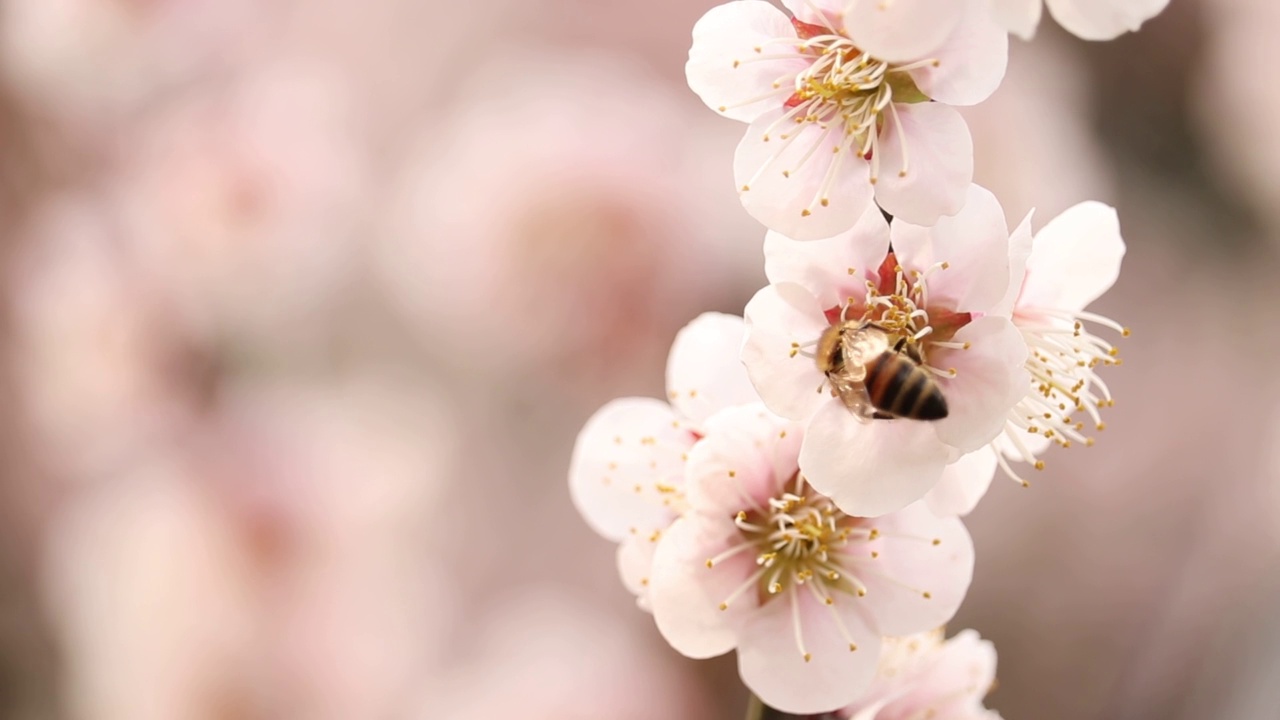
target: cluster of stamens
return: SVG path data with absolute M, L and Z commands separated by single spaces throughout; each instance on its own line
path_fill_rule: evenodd
M 1010 411 L 1005 434 L 1017 455 L 1037 469 L 1043 469 L 1045 464 L 1030 451 L 1022 439 L 1026 434 L 1041 435 L 1064 449 L 1077 444 L 1093 446 L 1094 438 L 1086 434 L 1088 424 L 1098 431 L 1106 430 L 1099 410 L 1115 405 L 1110 390 L 1096 372 L 1101 367 L 1120 365 L 1119 348 L 1088 331 L 1085 322 L 1099 324 L 1127 338 L 1131 331 L 1110 319 L 1093 313 L 1020 308 L 1015 321 L 1028 345 L 1029 352 L 1025 367 L 1031 376 L 1032 391 Z M 1015 473 L 1001 453 L 996 453 L 1005 474 L 1026 486 L 1030 483 Z M 1088 421 L 1075 419 L 1077 412 L 1086 415 Z
M 908 73 L 918 68 L 939 65 L 938 59 L 927 59 L 908 64 L 894 65 L 868 55 L 823 18 L 822 25 L 812 25 L 793 19 L 798 35 L 794 38 L 778 38 L 753 48 L 756 56 L 732 61 L 735 69 L 749 62 L 792 60 L 793 54 L 768 54 L 766 45 L 787 44 L 812 61 L 806 69 L 793 75 L 788 73 L 772 81 L 773 93 L 749 99 L 740 104 L 746 105 L 774 96 L 786 96 L 786 112 L 764 130 L 762 141 L 769 142 L 775 138 L 781 142 L 775 160 L 800 134 L 788 126 L 814 124 L 822 131 L 792 167 L 782 169 L 782 175 L 788 177 L 812 158 L 834 132 L 838 135 L 831 149 L 835 157 L 817 194 L 801 214 L 809 216 L 815 203 L 826 207 L 830 202 L 829 191 L 837 177 L 845 156 L 855 153 L 871 163 L 870 182 L 875 185 L 879 176 L 879 137 L 885 122 L 892 119 L 901 131 L 901 122 L 894 104 L 896 91 L 898 102 L 918 102 L 927 99 L 918 89 Z M 905 135 L 899 131 L 901 158 L 900 176 L 907 176 L 909 157 Z M 744 193 L 772 165 L 772 160 L 762 165 L 741 189 Z

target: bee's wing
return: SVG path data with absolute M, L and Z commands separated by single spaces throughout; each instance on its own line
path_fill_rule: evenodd
M 886 333 L 873 326 L 867 326 L 845 335 L 844 352 L 849 379 L 860 381 L 865 377 L 867 365 L 889 349 L 889 339 Z

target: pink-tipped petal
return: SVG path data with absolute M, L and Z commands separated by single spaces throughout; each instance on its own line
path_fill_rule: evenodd
M 1006 295 L 1010 282 L 1009 235 L 1001 206 L 990 192 L 976 184 L 967 187 L 967 200 L 962 211 L 953 217 L 942 218 L 932 228 L 895 220 L 891 227 L 892 242 L 898 262 L 906 269 L 929 273 L 927 279 L 930 304 L 947 306 L 957 312 L 985 312 L 992 308 Z M 949 266 L 944 269 L 932 267 L 943 262 Z
M 995 450 L 988 446 L 965 455 L 955 462 L 946 466 L 937 484 L 924 498 L 929 509 L 938 517 L 963 516 L 969 514 L 988 490 L 997 466 Z
M 742 360 L 753 385 L 768 408 L 781 416 L 797 420 L 806 420 L 829 396 L 821 389 L 826 378 L 818 369 L 813 358 L 799 353 L 796 346 L 813 345 L 827 325 L 822 308 L 811 294 L 801 286 L 789 282 L 761 288 L 746 306 L 744 313 L 747 332 L 742 351 Z
M 907 635 L 933 629 L 949 621 L 961 604 L 972 579 L 974 551 L 971 539 L 962 522 L 956 518 L 938 518 L 920 502 L 905 509 L 874 521 L 873 526 L 881 535 L 870 547 L 880 554 L 876 558 L 860 561 L 854 572 L 867 589 L 866 595 L 862 598 L 879 631 L 886 635 Z
M 1008 31 L 1024 40 L 1031 40 L 1034 36 L 1042 15 L 1043 0 L 989 0 L 994 20 Z
M 796 38 L 795 31 L 785 14 L 770 4 L 761 0 L 736 0 L 711 8 L 693 27 L 693 41 L 686 66 L 686 75 L 689 86 L 711 109 L 729 118 L 750 123 L 765 112 L 781 106 L 794 87 L 794 76 L 809 66 L 810 61 L 801 57 L 793 43 L 769 42 L 779 38 Z
M 778 494 L 782 483 L 790 479 L 796 470 L 800 442 L 803 436 L 803 425 L 772 415 L 759 403 L 725 409 L 707 421 L 704 438 L 690 450 L 685 476 L 690 506 L 696 510 L 731 517 L 741 510 L 766 507 L 768 499 Z
M 746 330 L 741 317 L 719 313 L 704 313 L 677 332 L 669 355 L 666 373 L 668 396 L 673 407 L 687 420 L 699 425 L 715 412 L 728 407 L 755 402 L 759 400 L 739 358 Z
M 834 597 L 835 604 L 827 606 L 806 586 L 793 587 L 774 597 L 744 626 L 738 650 L 739 671 L 743 681 L 767 705 L 783 712 L 806 715 L 831 711 L 849 704 L 865 692 L 874 676 L 880 651 L 880 637 L 868 624 L 857 599 L 841 594 Z M 799 618 L 799 639 L 796 630 L 797 614 Z
M 728 652 L 737 644 L 736 625 L 756 607 L 755 589 L 742 593 L 725 611 L 719 608 L 755 571 L 755 556 L 747 552 L 726 559 L 710 568 L 706 562 L 731 546 L 739 536 L 731 521 L 706 518 L 695 513 L 677 520 L 660 538 L 653 558 L 649 586 L 649 600 L 657 627 L 663 636 L 678 652 L 692 658 L 709 658 Z
M 888 2 L 881 0 L 849 0 L 844 18 L 844 30 L 859 47 L 876 58 L 891 62 L 906 62 L 929 56 L 943 44 L 956 25 L 965 9 L 965 3 L 955 0 L 895 0 Z
M 878 175 L 874 193 L 879 206 L 899 220 L 920 225 L 931 225 L 941 217 L 961 212 L 973 174 L 973 149 L 971 136 L 964 120 L 954 108 L 940 103 L 895 104 L 884 115 L 886 119 L 878 147 L 879 159 Z
M 1167 6 L 1169 0 L 1046 0 L 1049 11 L 1061 26 L 1076 36 L 1086 40 L 1110 40 L 1126 32 L 1137 31 L 1144 22 L 1158 14 Z
M 1046 224 L 1034 237 L 1031 254 L 1026 263 L 1026 277 L 1018 307 L 1067 310 L 1072 311 L 1083 309 L 1108 290 L 1118 277 L 1125 250 L 1116 211 L 1103 203 L 1089 201 L 1073 206 Z
M 853 516 L 874 517 L 899 510 L 924 496 L 937 481 L 948 459 L 948 450 L 927 422 L 909 420 L 877 420 L 865 423 L 855 418 L 839 399 L 829 398 L 809 422 L 799 460 L 800 469 L 813 487 L 833 500 L 840 509 Z
M 684 462 L 682 455 L 693 445 L 693 434 L 678 426 L 676 415 L 666 403 L 651 398 L 621 398 L 608 403 L 589 419 L 579 434 L 571 461 L 569 476 L 571 499 L 590 527 L 607 539 L 619 541 L 635 530 L 665 526 L 673 516 L 673 512 L 663 504 L 664 495 L 658 485 L 682 485 Z
M 796 122 L 785 116 L 786 110 L 777 110 L 765 114 L 752 123 L 735 151 L 734 174 L 741 200 L 748 213 L 767 227 L 797 240 L 813 240 L 831 237 L 852 228 L 872 204 L 873 194 L 867 162 L 850 146 L 851 138 L 843 132 L 839 123 Z
M 1026 266 L 1032 250 L 1033 240 L 1031 225 L 1034 210 L 1031 210 L 1009 236 L 1010 281 L 1004 297 L 999 303 L 988 311 L 990 314 L 1009 317 L 1012 313 L 1018 298 L 1021 293 L 1026 273 Z
M 988 0 L 969 0 L 967 10 L 948 39 L 932 56 L 937 62 L 910 71 L 911 76 L 923 93 L 938 102 L 961 106 L 974 105 L 987 99 L 999 86 L 1005 74 L 1008 60 L 1008 37 L 1005 29 L 996 22 L 987 6 Z
M 774 231 L 767 232 L 764 246 L 766 275 L 771 283 L 791 282 L 801 285 L 816 297 L 823 308 L 831 308 L 842 304 L 851 296 L 860 297 L 865 293 L 867 281 L 876 278 L 876 272 L 889 250 L 889 224 L 877 208 L 870 207 L 852 228 L 831 238 L 808 241 L 796 241 Z
M 950 410 L 947 418 L 932 423 L 939 440 L 964 452 L 972 452 L 991 442 L 1004 429 L 1008 413 L 1028 392 L 1030 377 L 1024 366 L 1027 354 L 1027 345 L 1021 334 L 1009 320 L 994 316 L 986 316 L 975 320 L 959 330 L 953 340 L 958 343 L 969 343 L 969 348 L 942 351 L 930 357 L 929 362 L 933 366 L 957 371 L 954 377 L 941 376 L 938 380 Z

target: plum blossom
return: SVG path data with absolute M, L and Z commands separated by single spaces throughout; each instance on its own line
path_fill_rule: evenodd
M 742 681 L 769 706 L 795 714 L 833 711 L 862 697 L 875 675 L 883 635 L 906 635 L 937 627 L 952 618 L 971 581 L 974 556 L 970 537 L 958 518 L 939 518 L 920 503 L 878 519 L 847 514 L 811 485 L 797 463 L 804 435 L 803 424 L 774 416 L 758 403 L 724 410 L 705 421 L 705 437 L 690 450 L 686 473 L 688 511 L 673 523 L 657 544 L 648 593 L 659 632 L 680 652 L 695 659 L 716 656 L 736 648 Z
M 706 142 L 672 136 L 671 128 L 693 129 L 703 116 L 645 71 L 622 59 L 529 48 L 495 56 L 457 83 L 463 90 L 444 123 L 423 127 L 391 194 L 384 231 L 373 243 L 375 270 L 389 298 L 419 332 L 424 345 L 450 365 L 465 357 L 466 371 L 527 386 L 531 375 L 571 378 L 570 389 L 616 382 L 617 377 L 660 361 L 673 332 L 755 269 L 746 266 L 736 230 L 752 227 L 721 177 L 705 170 L 712 166 Z M 520 321 L 501 324 L 507 353 L 492 352 L 495 320 L 514 316 Z
M 731 406 L 754 402 L 758 399 L 737 357 L 744 333 L 742 319 L 717 313 L 704 313 L 679 332 L 671 348 L 667 368 L 667 386 L 670 403 L 650 398 L 620 398 L 605 405 L 588 420 L 578 436 L 570 465 L 569 482 L 572 499 L 588 524 L 603 537 L 618 542 L 618 568 L 624 584 L 637 596 L 639 606 L 648 609 L 647 587 L 654 548 L 666 529 L 686 507 L 684 471 L 690 449 L 703 436 L 702 425 L 712 413 Z
M 765 240 L 766 272 L 771 284 L 757 293 L 745 309 L 747 332 L 742 357 L 755 388 L 772 411 L 807 425 L 799 462 L 808 481 L 846 512 L 871 517 L 898 510 L 926 495 L 936 485 L 947 464 L 990 443 L 1003 429 L 1009 411 L 1026 395 L 1026 345 L 1009 319 L 992 313 L 1008 292 L 1010 274 L 1009 234 L 1000 205 L 987 190 L 972 185 L 963 211 L 928 228 L 896 220 L 890 226 L 879 213 L 867 213 L 852 230 L 825 240 L 803 243 L 770 232 Z M 915 358 L 945 397 L 946 417 L 937 420 L 887 419 L 868 405 L 869 394 L 860 374 L 865 366 L 852 360 L 863 323 L 873 323 L 888 334 L 888 344 Z M 833 325 L 840 328 L 845 359 L 824 372 L 812 351 Z
M 882 33 L 879 23 L 856 24 L 851 16 L 842 17 L 837 3 L 788 0 L 792 18 L 762 0 L 738 0 L 711 9 L 696 23 L 686 71 L 689 85 L 709 107 L 724 116 L 751 124 L 735 154 L 734 175 L 746 211 L 771 229 L 797 239 L 814 240 L 846 231 L 874 204 L 911 223 L 927 224 L 960 211 L 973 173 L 972 141 L 963 119 L 952 106 L 980 103 L 996 89 L 1005 71 L 1008 39 L 977 1 L 953 2 L 955 23 L 933 44 L 895 55 L 878 54 L 871 47 Z
M 842 720 L 915 720 L 923 717 L 932 720 L 998 720 L 1000 715 L 983 707 L 983 698 L 995 686 L 996 652 L 989 641 L 981 640 L 976 632 L 967 629 L 944 643 L 940 630 L 907 637 L 885 638 L 883 655 L 877 675 L 866 695 L 856 703 L 840 710 L 835 715 Z
M 303 61 L 282 61 L 251 73 L 222 90 L 185 96 L 128 139 L 119 177 L 113 179 L 128 245 L 144 277 L 155 285 L 187 326 L 204 338 L 248 337 L 276 342 L 322 326 L 308 321 L 324 315 L 323 310 L 350 277 L 364 211 L 369 170 L 361 139 L 359 113 L 347 86 L 326 68 Z
M 1091 332 L 1091 326 L 1104 328 L 1126 338 L 1130 331 L 1110 318 L 1086 311 L 1086 307 L 1107 291 L 1118 278 L 1125 247 L 1114 208 L 1093 201 L 1077 204 L 1049 222 L 1033 237 L 1018 233 L 1011 240 L 1013 284 L 996 312 L 1010 314 L 1028 349 L 1025 368 L 1030 376 L 1030 388 L 1009 414 L 1004 434 L 997 441 L 997 457 L 1002 469 L 1011 477 L 1027 484 L 1008 464 L 1007 458 L 1026 462 L 1040 470 L 1045 464 L 1036 457 L 1053 443 L 1065 448 L 1077 444 L 1091 446 L 1095 441 L 1085 433 L 1086 422 L 1098 430 L 1106 429 L 1099 410 L 1113 405 L 1111 392 L 1096 370 L 1120 363 L 1118 347 Z M 1076 419 L 1075 414 L 1084 414 L 1085 420 Z
M 1111 40 L 1126 32 L 1137 31 L 1144 22 L 1159 14 L 1167 5 L 1169 0 L 1043 0 L 1051 15 L 1064 29 L 1085 40 Z M 1033 38 L 1042 14 L 1042 0 L 988 0 L 997 21 L 1009 31 L 1026 40 Z M 949 0 L 932 0 L 934 5 L 941 6 Z
M 843 20 L 845 28 L 865 28 L 869 37 L 860 46 L 869 52 L 889 57 L 929 52 L 962 21 L 964 3 L 956 0 L 895 0 L 891 4 L 880 0 L 789 0 L 784 4 L 821 7 Z M 980 0 L 990 18 L 1005 30 L 1029 41 L 1034 36 L 1045 4 L 1059 25 L 1084 40 L 1108 40 L 1130 31 L 1137 31 L 1143 23 L 1161 12 L 1169 0 Z

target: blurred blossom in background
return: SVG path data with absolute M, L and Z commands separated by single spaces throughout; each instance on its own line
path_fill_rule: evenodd
M 661 394 L 664 360 L 675 331 L 705 309 L 736 313 L 761 283 L 761 229 L 742 211 L 732 184 L 732 154 L 742 128 L 707 111 L 683 83 L 690 28 L 713 1 L 625 3 L 616 0 L 450 3 L 416 0 L 0 0 L 0 717 L 144 720 L 182 718 L 708 719 L 740 717 L 745 699 L 731 658 L 694 664 L 669 649 L 615 578 L 613 548 L 590 532 L 570 505 L 564 476 L 576 430 L 609 397 Z M 981 561 L 954 628 L 973 627 L 1001 648 L 1000 689 L 987 702 L 1010 719 L 1253 718 L 1273 715 L 1280 667 L 1280 394 L 1271 360 L 1279 350 L 1280 87 L 1271 81 L 1280 13 L 1270 0 L 1177 0 L 1138 34 L 1088 45 L 1045 23 L 1033 44 L 1013 40 L 1009 76 L 990 102 L 964 110 L 975 138 L 977 180 L 1002 197 L 1012 225 L 1036 207 L 1035 227 L 1084 198 L 1117 203 L 1129 247 L 1124 276 L 1099 310 L 1135 329 L 1110 380 L 1120 399 L 1096 448 L 1053 451 L 1029 490 L 1001 482 L 968 522 Z

